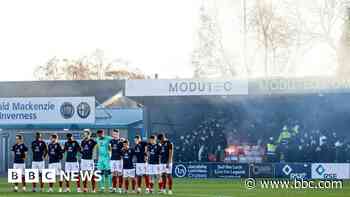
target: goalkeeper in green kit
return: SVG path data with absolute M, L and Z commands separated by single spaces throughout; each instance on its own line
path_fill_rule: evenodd
M 101 171 L 101 180 L 99 184 L 99 190 L 100 192 L 104 192 L 106 179 L 107 179 L 107 183 L 109 187 L 110 191 L 112 191 L 112 186 L 111 173 L 109 161 L 110 161 L 110 143 L 111 137 L 109 136 L 104 136 L 104 130 L 101 129 L 97 131 L 97 137 L 96 142 L 97 140 L 98 156 L 97 169 Z

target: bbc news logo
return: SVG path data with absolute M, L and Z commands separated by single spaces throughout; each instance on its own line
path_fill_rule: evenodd
M 26 182 L 29 183 L 39 183 L 40 181 L 40 176 L 43 183 L 55 183 L 57 180 L 62 181 L 71 181 L 75 182 L 79 180 L 79 179 L 91 181 L 93 179 L 97 182 L 101 180 L 102 176 L 100 171 L 92 171 L 94 172 L 86 171 L 78 171 L 67 173 L 63 171 L 62 170 L 58 172 L 54 169 L 43 169 L 39 171 L 38 169 L 25 169 L 24 171 L 21 169 L 9 169 L 8 172 L 8 183 L 21 183 L 22 181 L 22 177 L 24 176 Z

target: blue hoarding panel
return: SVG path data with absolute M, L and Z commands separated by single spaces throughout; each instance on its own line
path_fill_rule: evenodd
M 211 164 L 210 171 L 210 177 L 217 178 L 245 178 L 249 177 L 249 165 L 247 164 L 227 164 L 224 163 L 220 164 Z
M 247 164 L 236 164 L 216 163 L 176 163 L 173 167 L 173 175 L 176 177 L 181 178 L 185 177 L 194 178 L 244 178 L 249 177 L 249 165 Z
M 173 174 L 175 177 L 182 178 L 186 177 L 195 178 L 208 178 L 208 171 L 209 165 L 205 164 L 197 163 L 176 163 L 173 167 Z
M 274 176 L 275 169 L 273 164 L 268 163 L 266 164 L 251 164 L 250 167 L 250 171 L 249 169 L 250 174 L 249 176 L 253 178 L 273 178 Z
M 301 179 L 310 179 L 311 177 L 311 164 L 305 163 L 278 163 L 276 164 L 275 165 L 275 177 L 278 178 Z

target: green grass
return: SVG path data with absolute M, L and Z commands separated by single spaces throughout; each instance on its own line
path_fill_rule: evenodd
M 249 190 L 245 188 L 244 180 L 236 179 L 209 179 L 205 180 L 193 179 L 175 179 L 174 188 L 174 197 L 300 197 L 350 197 L 350 181 L 344 182 L 343 189 L 321 190 L 294 189 L 255 189 Z M 136 194 L 130 195 L 125 195 L 106 193 L 78 193 L 74 192 L 70 193 L 35 193 L 29 192 L 32 186 L 28 184 L 26 193 L 20 192 L 16 193 L 11 191 L 11 185 L 7 183 L 6 178 L 0 178 L 0 197 L 29 197 L 27 196 L 40 197 L 48 196 L 55 197 L 62 197 L 71 196 L 75 197 L 92 196 L 137 196 Z M 163 195 L 148 195 L 151 196 L 165 196 Z

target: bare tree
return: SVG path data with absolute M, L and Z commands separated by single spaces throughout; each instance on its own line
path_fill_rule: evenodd
M 343 77 L 350 77 L 350 58 L 349 54 L 350 48 L 350 6 L 348 9 L 348 16 L 344 23 L 343 28 L 343 30 L 340 41 L 339 42 L 339 46 L 337 50 L 338 58 L 338 62 L 337 75 Z
M 330 47 L 332 49 L 337 52 L 338 39 L 340 38 L 336 35 L 339 30 L 339 29 L 346 19 L 345 11 L 348 0 L 319 0 L 317 5 L 316 12 L 319 18 L 320 29 L 319 33 L 318 31 L 321 40 L 327 43 Z
M 35 69 L 34 73 L 34 77 L 39 80 L 45 80 L 43 79 L 50 80 L 57 80 L 61 78 L 62 76 L 62 72 L 61 74 L 59 64 L 60 60 L 56 57 L 54 57 L 50 59 L 49 58 L 48 62 L 41 66 L 39 66 Z
M 192 65 L 194 68 L 194 78 L 200 78 L 223 77 L 232 77 L 236 75 L 235 64 L 227 56 L 224 49 L 222 41 L 222 35 L 220 27 L 218 21 L 217 22 L 216 8 L 212 1 L 208 0 L 203 0 L 200 10 L 200 24 L 197 35 L 198 39 L 197 47 L 195 49 L 192 54 Z
M 91 76 L 89 74 L 89 66 L 84 60 L 87 58 L 85 57 L 84 57 L 77 60 L 72 59 L 74 60 L 64 59 L 62 61 L 62 68 L 63 72 L 62 75 L 64 75 L 64 79 L 71 80 L 90 79 L 91 79 Z
M 118 59 L 111 61 L 109 61 L 106 59 L 102 50 L 96 50 L 92 55 L 83 57 L 78 59 L 60 59 L 56 57 L 49 60 L 45 65 L 37 67 L 34 72 L 34 77 L 39 80 L 94 80 L 117 79 L 143 79 L 147 76 L 140 70 L 131 68 L 128 61 L 122 59 Z
M 250 10 L 248 14 L 248 33 L 257 44 L 257 49 L 261 48 L 263 52 L 263 61 L 265 77 L 272 75 L 277 75 L 284 72 L 287 68 L 287 66 L 291 58 L 291 50 L 294 45 L 300 30 L 297 25 L 297 20 L 295 16 L 286 14 L 279 14 L 277 10 L 284 9 L 288 6 L 288 1 L 280 1 L 276 3 L 269 0 L 256 0 L 254 6 Z
M 311 29 L 309 33 L 313 34 L 317 39 L 318 43 L 323 43 L 327 45 L 332 53 L 328 54 L 338 63 L 337 73 L 343 76 L 350 72 L 345 72 L 346 62 L 346 56 L 348 56 L 343 53 L 349 53 L 346 49 L 347 43 L 347 28 L 349 22 L 348 17 L 346 11 L 350 4 L 350 0 L 314 0 L 310 10 L 316 20 L 314 23 L 318 25 Z

